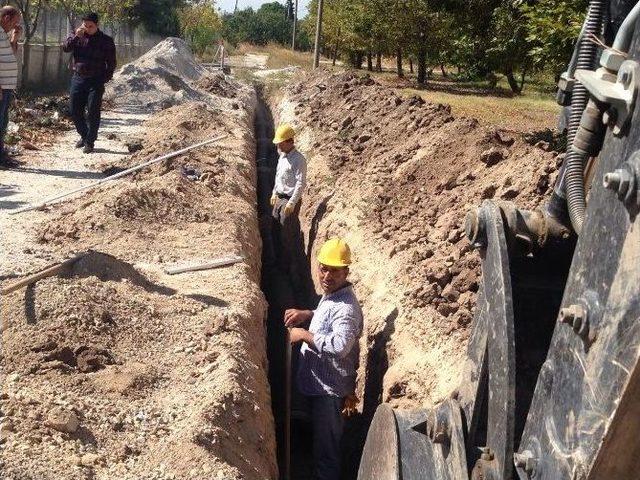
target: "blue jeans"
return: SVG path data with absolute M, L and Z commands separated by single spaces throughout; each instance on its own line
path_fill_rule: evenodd
M 344 398 L 325 395 L 327 396 L 309 396 L 313 433 L 313 444 L 314 480 L 339 480 L 341 469 L 341 442 L 344 426 L 344 419 L 341 412 L 344 404 Z
M 4 140 L 7 130 L 9 119 L 9 111 L 12 100 L 14 96 L 14 90 L 6 89 L 2 89 L 2 96 L 0 102 L 0 156 L 3 152 L 4 148 Z
M 99 77 L 85 78 L 78 75 L 74 74 L 71 81 L 70 96 L 70 108 L 72 117 L 77 131 L 86 144 L 93 146 L 98 134 L 98 129 L 100 124 L 101 114 L 102 99 L 104 92 L 104 83 L 103 79 Z M 85 117 L 85 108 L 88 114 Z

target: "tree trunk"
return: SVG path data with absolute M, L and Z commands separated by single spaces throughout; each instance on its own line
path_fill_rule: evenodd
M 441 72 L 443 77 L 448 77 L 448 73 L 447 73 L 443 64 L 441 62 L 440 66 Z
M 522 75 L 521 73 L 520 89 L 520 93 L 522 92 L 524 87 L 527 70 L 526 68 L 523 68 Z
M 339 37 L 336 41 L 332 57 L 332 65 L 335 66 L 338 57 L 338 53 L 339 49 L 340 40 Z
M 513 69 L 510 65 L 505 68 L 505 74 L 509 85 L 513 93 L 520 94 L 521 90 L 517 81 L 514 75 Z
M 371 72 L 372 71 L 373 71 L 372 55 L 371 51 L 368 51 L 366 57 L 367 55 L 367 70 Z
M 409 69 L 411 74 L 415 73 L 414 72 L 413 58 L 411 57 L 409 57 Z
M 417 81 L 419 85 L 425 85 L 427 77 L 426 53 L 426 49 L 424 47 L 422 43 L 418 49 L 417 60 Z
M 381 62 L 382 56 L 382 52 L 380 51 L 379 50 L 376 54 L 376 71 L 381 72 L 382 72 L 382 66 Z
M 404 77 L 402 62 L 402 50 L 401 48 L 397 48 L 396 53 L 397 73 L 398 77 Z
M 341 31 L 340 26 L 338 29 L 336 41 L 332 57 L 332 65 L 335 66 L 338 55 L 339 46 L 341 39 L 340 35 Z

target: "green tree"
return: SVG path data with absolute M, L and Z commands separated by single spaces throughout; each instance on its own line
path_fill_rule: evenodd
M 137 0 L 131 9 L 130 15 L 132 20 L 135 24 L 141 25 L 148 32 L 163 36 L 177 36 L 180 32 L 180 24 L 178 16 L 178 11 L 185 7 L 186 2 L 183 0 Z
M 265 3 L 257 10 L 250 8 L 243 9 L 230 14 L 222 15 L 222 34 L 225 39 L 235 45 L 242 42 L 247 42 L 259 45 L 263 45 L 272 42 L 288 45 L 291 40 L 293 19 L 288 7 L 277 2 Z M 302 39 L 301 44 L 309 43 Z
M 212 1 L 204 1 L 196 3 L 188 4 L 178 12 L 178 17 L 182 34 L 189 43 L 194 52 L 199 53 L 203 53 L 207 48 L 212 46 L 219 37 L 222 29 L 222 23 L 218 14 Z
M 540 0 L 534 4 L 521 6 L 526 21 L 527 39 L 530 45 L 529 54 L 534 65 L 538 69 L 545 68 L 554 73 L 556 77 L 564 70 L 571 56 L 573 48 L 578 37 L 587 11 L 588 0 Z

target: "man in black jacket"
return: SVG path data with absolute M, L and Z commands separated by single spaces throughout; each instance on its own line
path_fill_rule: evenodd
M 81 138 L 76 144 L 76 148 L 83 148 L 83 153 L 91 153 L 94 148 L 94 144 L 97 137 L 100 121 L 102 100 L 105 83 L 111 80 L 116 66 L 116 58 L 115 45 L 113 39 L 98 29 L 98 15 L 94 13 L 89 13 L 82 18 L 82 25 L 66 39 L 63 45 L 63 51 L 72 53 L 72 64 L 73 74 L 70 90 L 70 106 L 73 120 L 76 128 Z M 88 110 L 85 118 L 85 109 Z

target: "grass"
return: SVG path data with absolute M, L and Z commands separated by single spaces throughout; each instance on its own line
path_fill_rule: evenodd
M 553 84 L 551 80 L 543 77 L 532 78 L 521 95 L 515 95 L 511 92 L 505 78 L 500 78 L 495 88 L 491 88 L 486 81 L 457 81 L 450 77 L 445 78 L 435 70 L 424 88 L 418 88 L 415 76 L 409 75 L 404 79 L 399 79 L 392 71 L 373 74 L 382 82 L 395 88 L 404 96 L 417 95 L 430 102 L 449 104 L 455 117 L 462 116 L 476 118 L 480 123 L 523 132 L 555 128 L 560 108 L 555 101 Z
M 504 77 L 499 77 L 496 87 L 492 89 L 487 81 L 459 81 L 450 76 L 444 78 L 438 68 L 434 70 L 425 87 L 419 89 L 414 74 L 409 74 L 405 63 L 406 78 L 399 80 L 393 69 L 394 62 L 384 60 L 384 72 L 368 72 L 386 85 L 396 89 L 402 96 L 418 95 L 430 102 L 450 104 L 453 115 L 476 118 L 483 125 L 494 125 L 504 128 L 524 132 L 537 131 L 555 127 L 560 108 L 555 101 L 553 80 L 543 76 L 529 77 L 522 94 L 514 95 L 510 90 Z M 312 53 L 295 51 L 277 44 L 270 44 L 263 46 L 241 44 L 232 51 L 234 56 L 249 54 L 266 55 L 266 69 L 278 69 L 290 66 L 297 66 L 310 72 L 312 65 Z M 290 76 L 277 74 L 268 80 L 270 90 L 277 89 L 290 81 Z M 326 67 L 331 65 L 330 60 L 323 58 L 320 63 Z M 236 74 L 242 77 L 244 73 L 236 69 Z M 335 70 L 343 70 L 343 66 L 336 66 Z M 247 78 L 252 76 L 247 72 Z M 364 74 L 368 71 L 360 70 Z
M 306 70 L 311 70 L 312 66 L 312 52 L 293 51 L 290 49 L 277 44 L 272 43 L 265 46 L 259 46 L 247 44 L 241 44 L 234 50 L 234 55 L 242 55 L 248 53 L 268 55 L 267 64 L 267 69 L 278 69 L 290 66 L 297 66 Z

